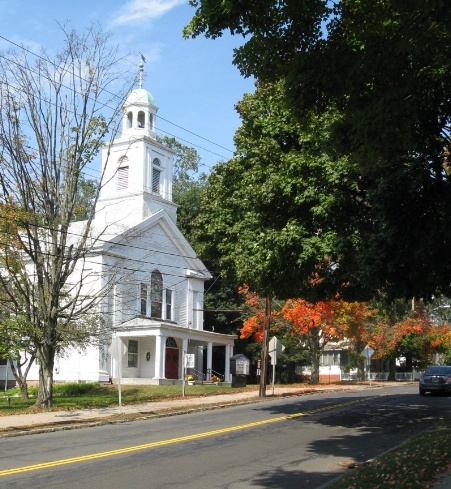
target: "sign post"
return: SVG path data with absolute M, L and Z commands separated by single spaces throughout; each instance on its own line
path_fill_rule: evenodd
M 195 360 L 195 355 L 193 354 L 187 354 L 184 350 L 183 355 L 183 371 L 182 390 L 182 394 L 183 398 L 185 395 L 186 375 L 186 369 L 189 368 L 194 368 Z
M 368 370 L 368 377 L 370 385 L 371 385 L 371 356 L 373 355 L 374 351 L 368 344 L 361 353 L 364 355 L 366 362 L 366 366 Z
M 285 348 L 278 338 L 274 336 L 269 342 L 268 351 L 268 353 L 271 358 L 271 363 L 273 367 L 272 378 L 272 393 L 274 397 L 275 368 L 275 366 L 277 362 L 277 357 L 280 353 L 284 351 Z

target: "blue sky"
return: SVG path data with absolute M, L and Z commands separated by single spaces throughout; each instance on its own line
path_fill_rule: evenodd
M 232 64 L 233 50 L 243 39 L 226 35 L 215 41 L 201 38 L 186 40 L 182 39 L 182 29 L 188 23 L 195 11 L 186 0 L 90 0 L 0 0 L 0 50 L 4 51 L 13 47 L 8 41 L 25 45 L 33 52 L 42 46 L 49 50 L 61 47 L 63 36 L 57 24 L 69 21 L 71 26 L 81 30 L 98 21 L 104 29 L 113 32 L 112 43 L 119 45 L 119 52 L 129 60 L 131 69 L 137 69 L 141 52 L 146 59 L 144 87 L 152 93 L 159 108 L 158 128 L 163 131 L 160 135 L 169 134 L 196 148 L 202 158 L 202 171 L 207 171 L 218 161 L 230 158 L 234 149 L 233 136 L 240 123 L 239 118 L 234 109 L 234 105 L 245 93 L 254 91 L 253 80 L 244 79 Z

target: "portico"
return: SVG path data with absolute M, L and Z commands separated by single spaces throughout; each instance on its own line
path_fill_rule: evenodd
M 208 331 L 192 329 L 161 321 L 156 321 L 148 318 L 138 317 L 116 326 L 112 349 L 113 363 L 111 371 L 113 372 L 113 382 L 117 382 L 120 374 L 122 384 L 147 384 L 156 385 L 182 382 L 184 373 L 183 364 L 183 354 L 194 354 L 195 358 L 194 376 L 208 380 L 212 370 L 213 347 L 223 347 L 225 351 L 225 362 L 222 373 L 226 382 L 231 382 L 230 369 L 230 359 L 233 354 L 233 347 L 236 336 L 226 335 Z M 206 353 L 206 370 L 204 371 L 204 357 Z

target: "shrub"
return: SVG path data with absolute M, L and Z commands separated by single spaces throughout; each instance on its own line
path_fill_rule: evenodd
M 54 394 L 60 396 L 72 396 L 83 395 L 93 391 L 100 387 L 100 383 L 98 382 L 77 383 L 73 382 L 69 382 L 62 384 L 54 384 Z

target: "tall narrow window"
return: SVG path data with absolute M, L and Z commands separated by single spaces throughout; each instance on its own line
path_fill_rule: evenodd
M 137 124 L 138 128 L 144 128 L 145 126 L 145 114 L 143 111 L 139 111 L 138 114 L 137 120 Z
M 117 189 L 119 190 L 128 188 L 129 172 L 129 167 L 128 158 L 124 155 L 119 161 L 119 167 L 117 171 Z
M 172 290 L 170 289 L 166 289 L 165 294 L 166 298 L 165 302 L 166 314 L 165 319 L 168 320 L 172 320 Z
M 138 366 L 138 341 L 136 340 L 129 340 L 128 343 L 128 367 L 137 368 Z
M 162 318 L 163 288 L 163 281 L 161 273 L 157 270 L 154 270 L 151 274 L 151 298 L 150 296 L 151 303 L 151 307 L 150 316 L 157 318 Z
M 140 307 L 141 315 L 146 315 L 147 313 L 147 284 L 141 283 L 140 290 Z
M 157 193 L 161 192 L 160 191 L 160 176 L 161 170 L 160 166 L 161 166 L 160 162 L 158 159 L 154 159 L 152 165 L 152 192 Z
M 133 122 L 133 114 L 132 112 L 128 112 L 127 115 L 127 128 L 132 128 Z

